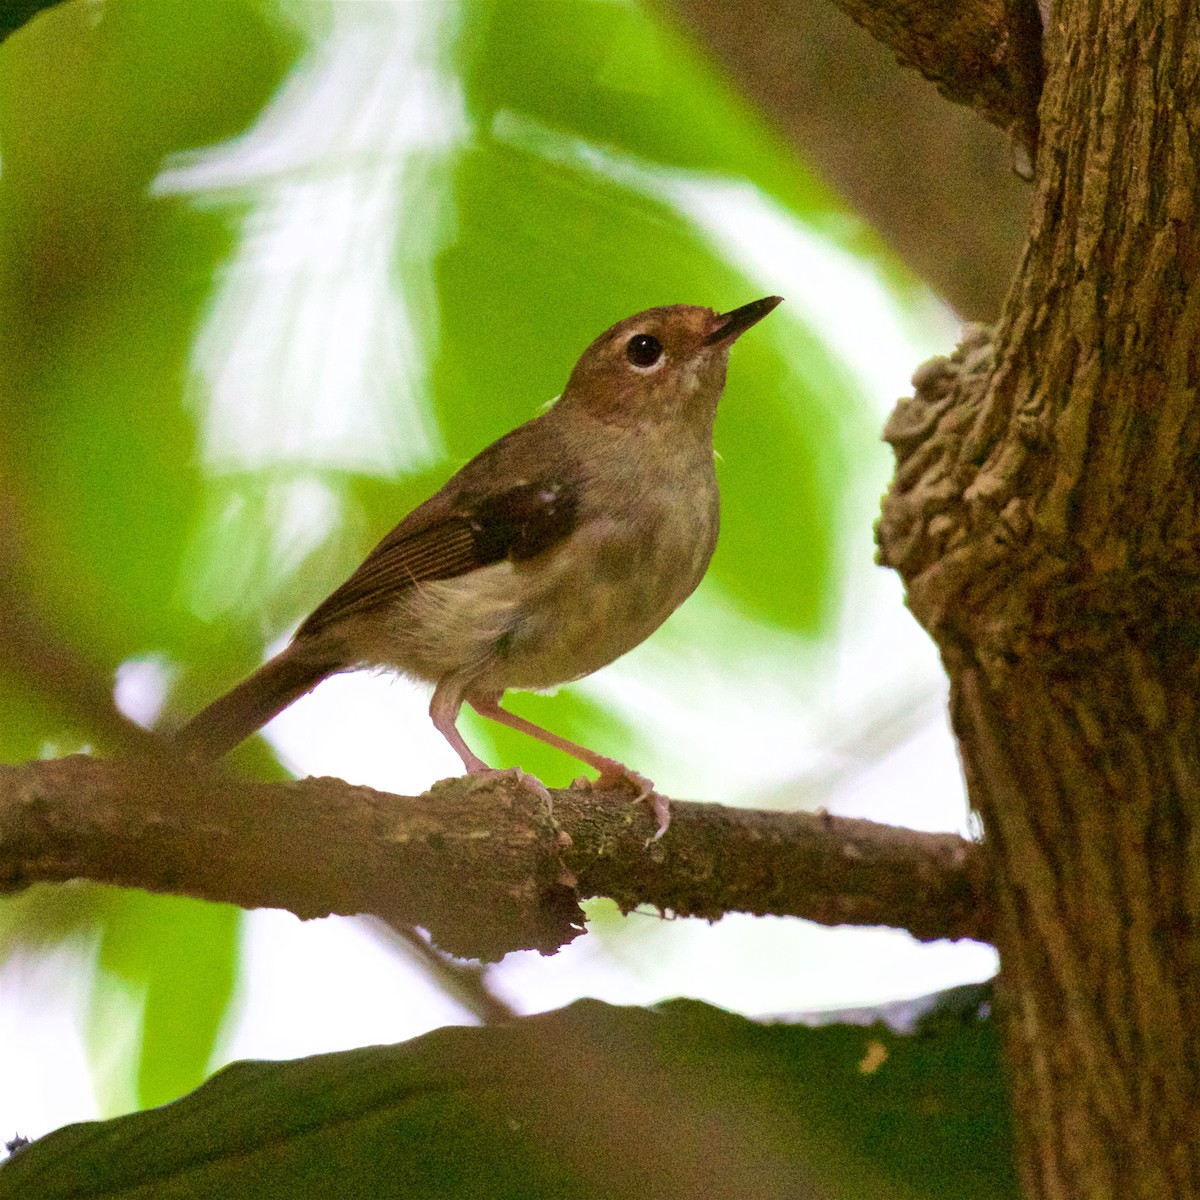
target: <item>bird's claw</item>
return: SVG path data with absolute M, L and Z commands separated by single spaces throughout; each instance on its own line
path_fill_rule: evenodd
M 518 767 L 504 768 L 488 768 L 470 773 L 473 780 L 482 781 L 501 779 L 511 779 L 521 788 L 543 801 L 549 811 L 553 813 L 553 799 L 551 793 L 539 779 Z
M 645 803 L 649 805 L 657 823 L 657 830 L 648 842 L 658 840 L 666 833 L 670 823 L 670 800 L 656 791 L 653 782 L 643 775 L 619 763 L 614 763 L 601 769 L 598 778 L 593 781 L 586 778 L 577 779 L 573 786 L 589 788 L 593 790 L 634 791 L 633 803 Z
M 652 789 L 644 799 L 649 804 L 657 825 L 656 831 L 647 842 L 647 846 L 652 842 L 661 839 L 670 826 L 671 817 L 670 802 L 668 798 Z

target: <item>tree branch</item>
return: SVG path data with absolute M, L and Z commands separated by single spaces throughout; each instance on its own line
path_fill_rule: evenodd
M 713 804 L 675 802 L 668 837 L 646 845 L 654 824 L 646 811 L 617 795 L 574 789 L 555 792 L 553 817 L 535 793 L 508 779 L 446 779 L 419 797 L 397 797 L 327 778 L 261 785 L 221 774 L 190 775 L 160 760 L 129 763 L 74 757 L 0 768 L 0 889 L 80 878 L 255 907 L 283 907 L 302 917 L 363 913 L 428 929 L 439 946 L 459 956 L 493 959 L 520 947 L 552 953 L 583 931 L 580 897 L 609 896 L 625 911 L 647 903 L 680 915 L 715 919 L 728 911 L 797 916 L 827 924 L 896 925 L 923 939 L 988 936 L 976 847 L 955 835 L 926 833 L 818 814 L 741 810 Z

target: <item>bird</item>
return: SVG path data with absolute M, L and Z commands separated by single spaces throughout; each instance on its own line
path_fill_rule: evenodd
M 726 312 L 680 304 L 650 308 L 613 324 L 584 350 L 559 397 L 544 411 L 487 446 L 382 538 L 353 574 L 312 611 L 283 650 L 175 731 L 172 744 L 195 764 L 214 763 L 328 676 L 358 669 L 386 669 L 433 684 L 430 718 L 472 776 L 515 775 L 550 799 L 540 782 L 517 769 L 495 771 L 470 748 L 456 726 L 464 702 L 483 716 L 554 746 L 599 772 L 596 788 L 630 790 L 653 807 L 661 837 L 669 822 L 669 807 L 648 779 L 618 761 L 563 738 L 500 706 L 508 689 L 545 690 L 590 675 L 641 643 L 694 591 L 705 573 L 717 543 L 720 505 L 714 462 L 713 429 L 731 345 L 782 301 L 770 295 Z

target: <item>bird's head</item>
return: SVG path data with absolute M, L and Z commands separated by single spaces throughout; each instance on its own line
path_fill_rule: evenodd
M 713 414 L 723 389 L 729 350 L 735 339 L 779 305 L 782 297 L 768 296 L 723 314 L 704 307 L 677 305 L 652 308 L 622 320 L 600 335 L 581 356 L 573 371 L 560 403 L 583 408 L 603 421 L 634 422 Z

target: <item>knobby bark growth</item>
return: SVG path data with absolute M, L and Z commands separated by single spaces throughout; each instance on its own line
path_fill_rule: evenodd
M 899 463 L 879 529 L 882 559 L 903 573 L 911 609 L 936 640 L 952 683 L 952 711 L 972 803 L 983 819 L 1002 967 L 1003 1009 L 1026 1195 L 1067 1200 L 1200 1196 L 1200 666 L 1200 416 L 1196 404 L 1200 364 L 1200 236 L 1195 209 L 1200 108 L 1200 17 L 1182 0 L 1150 5 L 1131 0 L 1057 2 L 1044 41 L 1046 75 L 1033 217 L 1022 265 L 995 333 L 973 329 L 953 358 L 923 367 L 887 430 Z

